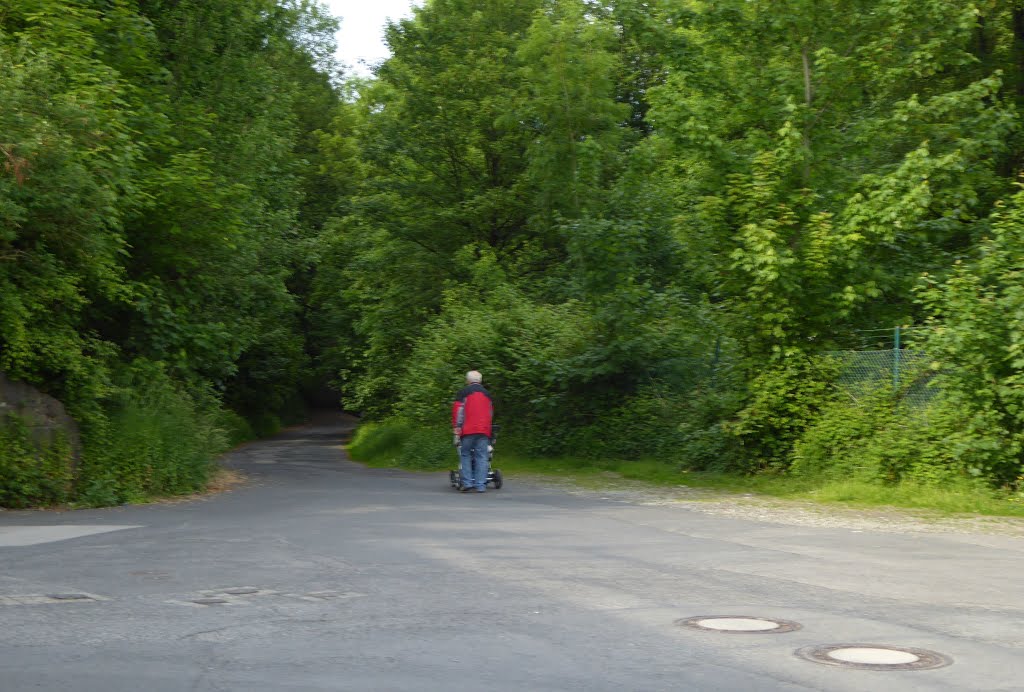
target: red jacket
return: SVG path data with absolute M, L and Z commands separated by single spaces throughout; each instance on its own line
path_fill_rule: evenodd
M 493 412 L 493 406 L 490 394 L 479 384 L 470 384 L 461 390 L 456 396 L 452 409 L 452 423 L 454 428 L 461 428 L 461 436 L 483 434 L 490 437 L 492 433 L 491 427 Z

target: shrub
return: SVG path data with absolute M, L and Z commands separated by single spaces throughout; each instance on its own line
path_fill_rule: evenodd
M 282 422 L 275 414 L 264 412 L 252 416 L 248 421 L 250 428 L 255 436 L 260 438 L 273 436 L 282 430 Z
M 257 437 L 251 423 L 238 413 L 226 408 L 221 408 L 214 416 L 217 429 L 223 434 L 227 447 L 230 448 Z
M 886 469 L 892 463 L 885 463 L 877 453 L 867 453 L 866 447 L 893 426 L 896 406 L 891 390 L 880 388 L 867 394 L 856 403 L 847 398 L 839 398 L 825 406 L 820 415 L 805 431 L 795 445 L 791 470 L 796 475 L 874 482 L 882 480 L 894 480 Z
M 442 427 L 430 429 L 412 428 L 410 435 L 401 447 L 400 456 L 403 466 L 408 468 L 428 470 L 437 470 L 454 467 L 457 462 L 457 457 L 450 430 Z
M 446 427 L 424 428 L 398 418 L 392 418 L 385 421 L 376 423 L 365 423 L 359 427 L 348 449 L 350 456 L 355 460 L 379 466 L 400 466 L 413 469 L 434 470 L 452 467 L 457 463 L 450 430 Z
M 999 427 L 967 416 L 950 399 L 940 395 L 924 407 L 914 408 L 898 402 L 890 390 L 884 387 L 854 402 L 840 399 L 830 404 L 806 431 L 795 447 L 792 470 L 795 474 L 842 480 L 889 484 L 908 483 L 924 486 L 960 486 L 986 480 L 985 469 L 1009 449 Z
M 785 470 L 789 466 L 794 445 L 822 408 L 836 396 L 836 389 L 832 383 L 837 375 L 837 365 L 826 359 L 793 358 L 756 374 L 750 385 L 750 396 L 746 405 L 733 420 L 723 425 L 723 430 L 738 440 L 742 450 L 738 470 L 749 472 L 768 470 Z
M 0 506 L 15 508 L 64 503 L 70 495 L 73 463 L 71 447 L 66 437 L 58 436 L 49 444 L 33 441 L 28 429 L 28 420 L 9 413 L 0 423 Z
M 738 410 L 742 408 L 742 396 L 740 391 L 732 385 L 720 389 L 711 387 L 694 389 L 686 398 L 686 411 L 677 426 L 681 438 L 677 455 L 683 467 L 689 470 L 719 472 L 742 471 L 748 468 L 741 440 L 729 431 L 727 422 L 735 417 Z
M 925 345 L 937 373 L 935 380 L 960 420 L 951 434 L 950 444 L 969 460 L 969 473 L 989 479 L 994 485 L 1013 485 L 1024 472 L 1024 268 L 1020 262 L 1024 251 L 1024 194 L 1017 192 L 1009 203 L 999 204 L 992 218 L 991 236 L 979 242 L 977 258 L 971 263 L 958 262 L 944 282 L 925 275 L 919 291 L 919 299 L 929 312 L 931 325 Z
M 92 426 L 85 431 L 82 470 L 78 485 L 78 499 L 85 504 L 104 505 L 143 500 L 149 496 L 193 492 L 203 489 L 215 468 L 214 456 L 228 447 L 228 440 L 219 422 L 223 420 L 217 399 L 210 393 L 189 394 L 173 382 L 159 365 L 138 361 L 124 374 L 117 394 L 108 404 L 109 412 L 105 424 Z
M 683 396 L 663 391 L 650 385 L 633 396 L 628 397 L 617 406 L 609 405 L 605 411 L 595 412 L 595 420 L 591 423 L 563 431 L 563 442 L 558 449 L 549 444 L 543 453 L 567 454 L 584 458 L 612 458 L 628 460 L 657 458 L 665 461 L 678 460 L 685 435 L 678 424 L 689 412 Z
M 484 383 L 494 394 L 497 417 L 510 410 L 518 413 L 517 420 L 503 420 L 502 424 L 525 427 L 552 414 L 562 414 L 568 376 L 566 369 L 567 360 L 584 349 L 588 331 L 586 317 L 581 306 L 571 302 L 559 305 L 536 304 L 508 285 L 499 285 L 481 299 L 469 290 L 453 290 L 449 295 L 443 312 L 427 329 L 410 358 L 408 369 L 400 383 L 401 398 L 398 409 L 402 417 L 421 425 L 448 426 L 446 405 L 464 383 L 462 377 L 467 370 L 476 369 L 484 373 Z
M 358 461 L 379 465 L 385 465 L 397 463 L 402 445 L 408 439 L 410 432 L 410 425 L 396 419 L 390 419 L 382 422 L 365 422 L 358 427 L 348 447 L 348 452 L 351 458 Z
M 684 297 L 637 284 L 625 295 L 590 300 L 569 297 L 557 303 L 547 303 L 506 281 L 492 256 L 485 250 L 466 263 L 474 281 L 447 289 L 442 309 L 416 341 L 405 372 L 394 381 L 399 393 L 398 415 L 418 427 L 445 430 L 448 426 L 448 403 L 462 384 L 462 374 L 469 369 L 480 369 L 495 400 L 495 419 L 525 454 L 637 457 L 666 454 L 680 445 L 679 422 L 686 407 L 684 393 L 705 375 L 713 350 L 708 340 L 713 331 L 698 323 L 699 309 L 688 304 Z

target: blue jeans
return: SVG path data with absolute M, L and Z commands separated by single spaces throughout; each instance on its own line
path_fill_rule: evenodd
M 488 450 L 489 442 L 488 436 L 483 434 L 473 434 L 461 437 L 460 455 L 461 467 L 460 472 L 465 486 L 475 486 L 477 490 L 485 490 L 489 468 L 489 454 Z

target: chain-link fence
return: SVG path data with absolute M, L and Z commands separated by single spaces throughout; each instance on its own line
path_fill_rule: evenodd
M 900 393 L 903 401 L 912 406 L 922 406 L 928 403 L 937 391 L 927 385 L 932 375 L 929 371 L 927 355 L 920 346 L 924 328 L 897 328 L 885 330 L 864 330 L 855 334 L 861 348 L 833 351 L 828 354 L 839 361 L 840 373 L 837 383 L 855 398 L 876 391 L 884 385 Z

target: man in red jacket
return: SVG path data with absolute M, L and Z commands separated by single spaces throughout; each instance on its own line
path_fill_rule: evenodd
M 462 491 L 467 492 L 475 488 L 477 492 L 485 493 L 489 468 L 489 446 L 492 433 L 492 425 L 493 408 L 491 396 L 482 385 L 482 374 L 477 371 L 469 371 L 466 376 L 466 387 L 459 391 L 453 404 L 452 411 L 453 431 L 460 444 Z

